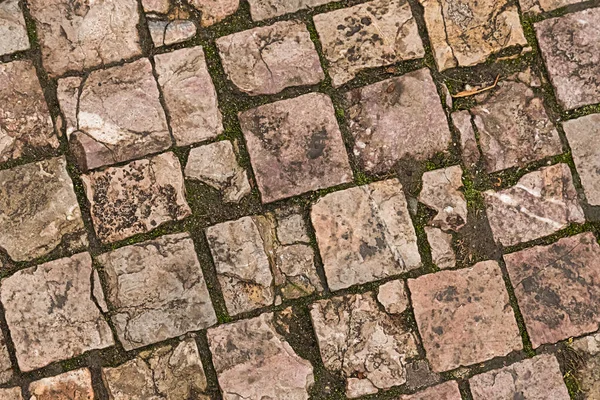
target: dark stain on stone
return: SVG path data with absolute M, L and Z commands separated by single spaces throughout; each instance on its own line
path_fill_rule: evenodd
M 372 246 L 367 243 L 363 241 L 360 245 L 359 248 L 359 252 L 363 259 L 367 258 L 376 254 L 377 254 L 378 250 L 377 246 Z
M 437 293 L 435 297 L 436 300 L 443 302 L 449 302 L 458 301 L 458 292 L 456 287 L 454 286 L 450 286 L 448 287 L 442 291 Z
M 322 156 L 326 147 L 326 142 L 328 138 L 326 128 L 322 128 L 313 132 L 311 136 L 309 146 L 308 145 L 307 157 L 310 159 L 314 159 L 318 158 Z

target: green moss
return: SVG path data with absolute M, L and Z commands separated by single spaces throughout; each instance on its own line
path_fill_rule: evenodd
M 594 105 L 590 105 L 579 108 L 574 110 L 570 110 L 564 111 L 563 115 L 564 119 L 574 119 L 583 116 L 591 114 L 595 114 L 600 113 L 600 104 L 596 104 Z
M 479 210 L 484 208 L 483 196 L 481 192 L 475 188 L 475 184 L 469 173 L 463 174 L 463 192 L 467 201 L 468 208 L 475 210 Z
M 433 161 L 429 160 L 425 162 L 425 169 L 426 171 L 430 171 L 438 169 L 438 166 Z
M 365 185 L 370 183 L 374 180 L 371 178 L 363 172 L 362 171 L 357 171 L 354 175 L 354 179 L 355 182 L 357 186 Z
M 575 375 L 572 371 L 567 371 L 563 376 L 565 384 L 568 390 L 569 394 L 572 399 L 578 398 L 583 392 L 579 381 Z

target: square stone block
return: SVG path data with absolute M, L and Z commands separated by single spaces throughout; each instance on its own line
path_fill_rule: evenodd
M 262 234 L 270 232 L 269 223 L 265 217 L 258 216 L 254 217 L 244 217 L 238 220 L 221 223 L 206 229 L 206 234 L 214 261 L 218 279 L 222 290 L 228 312 L 234 315 L 273 304 L 274 298 L 273 278 L 269 257 L 273 251 L 273 245 L 263 240 Z
M 497 192 L 490 190 L 483 193 L 488 219 L 495 241 L 505 246 L 510 246 L 540 238 L 549 235 L 567 227 L 570 223 L 584 223 L 585 219 L 582 208 L 579 204 L 570 169 L 566 164 L 556 164 L 524 175 L 515 186 Z
M 493 370 L 473 377 L 469 381 L 474 400 L 534 399 L 568 400 L 571 398 L 565 385 L 562 374 L 555 356 L 548 354 L 542 354 L 531 359 L 527 359 L 498 370 Z
M 0 241 L 0 245 L 14 261 L 28 261 L 46 255 L 62 244 L 73 251 L 88 245 L 87 235 L 71 179 L 67 171 L 65 157 L 59 157 L 0 171 Z
M 594 235 L 589 232 L 562 239 L 548 246 L 537 246 L 504 256 L 512 284 L 530 337 L 534 348 L 546 343 L 554 343 L 558 341 L 596 331 L 600 325 L 600 270 L 599 266 L 600 248 Z
M 239 118 L 250 156 L 258 186 L 264 203 L 271 202 L 315 190 L 322 189 L 352 181 L 353 175 L 334 111 L 333 105 L 329 97 L 320 93 L 311 93 L 302 96 L 265 105 L 240 113 Z
M 71 148 L 81 169 L 87 170 L 130 160 L 161 151 L 171 147 L 172 141 L 167 125 L 166 116 L 159 99 L 160 95 L 150 61 L 144 58 L 134 62 L 103 70 L 93 71 L 84 81 L 67 78 L 67 83 L 59 84 L 59 99 L 62 111 L 67 116 L 66 125 Z M 68 95 L 69 89 L 72 86 L 71 95 Z
M 364 87 L 352 90 L 346 94 L 346 107 L 349 118 L 349 129 L 355 141 L 353 152 L 365 170 L 375 172 L 386 172 L 402 159 L 426 160 L 447 149 L 451 141 L 451 135 L 446 117 L 434 82 L 428 69 L 424 68 L 399 77 L 386 80 Z
M 9 277 L 2 280 L 0 287 L 0 298 L 5 311 L 5 316 L 15 348 L 16 357 L 21 371 L 31 371 L 55 362 L 78 356 L 89 350 L 107 348 L 114 344 L 111 329 L 103 317 L 97 304 L 102 304 L 104 300 L 97 276 L 93 271 L 91 256 L 87 253 L 80 253 L 68 258 L 64 258 L 19 271 Z
M 124 239 L 137 234 L 149 232 L 164 223 L 183 219 L 192 213 L 186 201 L 184 182 L 179 161 L 173 153 L 165 153 L 151 158 L 134 161 L 122 167 L 112 167 L 102 171 L 94 172 L 81 177 L 88 200 L 95 230 L 100 240 L 104 242 L 112 242 Z
M 422 276 L 408 281 L 417 324 L 427 356 L 434 371 L 441 372 L 486 361 L 496 357 L 502 357 L 512 352 L 522 349 L 521 337 L 498 264 L 494 261 L 483 261 L 469 268 L 451 271 L 444 271 Z
M 353 285 L 362 284 L 400 274 L 419 267 L 421 263 L 415 231 L 409 214 L 405 197 L 398 179 L 391 179 L 332 193 L 321 198 L 312 207 L 311 216 L 329 287 L 333 290 L 343 289 Z
M 187 332 L 199 330 L 215 324 L 217 320 L 192 240 L 187 233 L 162 236 L 156 239 L 125 247 L 101 255 L 97 258 L 103 268 L 107 278 L 107 300 L 112 307 L 110 314 L 118 336 L 125 349 L 130 350 L 182 335 Z
M 459 66 L 471 66 L 485 62 L 489 56 L 506 48 L 517 45 L 526 46 L 527 41 L 524 35 L 516 5 L 507 0 L 487 0 L 475 2 L 464 2 L 460 0 L 418 0 L 424 9 L 424 17 L 436 63 L 440 71 Z
M 315 15 L 313 19 L 323 47 L 323 52 L 328 61 L 328 70 L 335 88 L 353 79 L 358 72 L 371 68 L 391 65 L 400 61 L 416 59 L 424 56 L 424 48 L 409 3 L 405 0 L 374 0 L 366 3 L 321 14 Z
M 222 118 L 218 105 L 217 94 L 210 75 L 208 71 L 204 52 L 202 47 L 194 47 L 176 50 L 169 53 L 155 55 L 156 68 L 158 79 L 170 117 L 170 123 L 177 146 L 185 146 L 217 137 L 223 132 Z
M 58 148 L 59 144 L 48 108 L 33 64 L 28 60 L 19 60 L 0 65 L 0 163 L 19 158 L 25 155 L 34 155 L 36 150 Z M 0 26 L 0 41 L 2 30 Z M 5 3 L 1 3 L 0 7 L 3 7 Z
M 71 71 L 79 71 L 127 59 L 141 54 L 137 25 L 139 24 L 138 3 L 134 0 L 104 0 L 80 2 L 69 0 L 30 0 L 28 4 L 30 12 L 36 24 L 37 34 L 41 48 L 43 64 L 51 76 L 56 77 Z
M 287 87 L 318 84 L 324 77 L 320 62 L 319 56 L 310 37 L 309 32 L 304 24 L 296 21 L 282 21 L 269 26 L 255 28 L 219 38 L 216 42 L 220 54 L 223 67 L 228 77 L 240 91 L 253 95 L 277 94 Z
M 405 383 L 407 379 L 407 364 L 418 355 L 416 333 L 382 310 L 372 293 L 335 297 L 331 299 L 318 301 L 310 306 L 310 315 L 317 339 L 322 360 L 327 369 L 345 379 L 346 383 L 346 397 L 353 398 L 380 392 Z
M 309 400 L 309 390 L 314 382 L 313 367 L 308 361 L 298 356 L 286 339 L 276 330 L 273 313 L 265 313 L 257 317 L 219 326 L 208 330 L 207 335 L 214 366 L 224 400 L 250 399 L 255 400 L 268 399 Z
M 539 22 L 534 25 L 540 48 L 558 101 L 563 108 L 572 109 L 591 104 L 600 103 L 600 83 L 598 79 L 600 75 L 600 8 L 593 8 L 570 14 L 561 17 L 548 19 Z
M 109 394 L 110 400 L 181 400 L 185 399 L 194 400 L 210 400 L 209 396 L 204 394 L 207 388 L 207 382 L 197 346 L 193 339 L 186 339 L 180 343 L 158 347 L 153 349 L 140 352 L 136 358 L 116 367 L 102 369 L 102 377 Z

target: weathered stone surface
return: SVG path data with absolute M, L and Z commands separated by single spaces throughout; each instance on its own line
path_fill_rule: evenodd
M 265 242 L 260 232 L 269 232 L 269 223 L 264 216 L 244 217 L 238 220 L 223 223 L 207 228 L 206 233 L 216 268 L 217 274 L 228 312 L 234 315 L 272 304 L 274 300 L 273 277 L 271 271 L 269 256 L 272 256 L 273 246 L 268 234 Z
M 58 80 L 57 85 L 57 97 L 63 117 L 63 125 L 64 125 L 67 137 L 70 137 L 72 133 L 78 130 L 77 111 L 81 85 L 83 80 L 81 77 L 66 77 Z
M 209 396 L 204 394 L 207 388 L 207 382 L 197 347 L 193 339 L 186 339 L 178 344 L 159 347 L 151 350 L 141 352 L 138 357 L 114 368 L 103 368 L 102 376 L 112 400 L 179 400 L 183 399 L 210 400 Z
M 157 239 L 121 248 L 99 256 L 98 261 L 103 266 L 107 279 L 107 300 L 112 306 L 111 318 L 115 326 L 118 337 L 127 351 L 181 335 L 187 332 L 203 329 L 216 323 L 216 317 L 199 262 L 196 255 L 193 242 L 187 233 L 162 236 Z
M 600 354 L 600 333 L 596 334 L 577 339 L 573 342 L 572 347 L 578 351 L 587 353 L 591 355 L 596 355 Z
M 527 42 L 524 36 L 516 6 L 507 0 L 494 1 L 488 0 L 483 2 L 471 3 L 462 2 L 458 0 L 419 0 L 424 9 L 427 28 L 436 63 L 440 71 L 458 66 L 472 66 L 483 62 L 491 55 L 511 46 L 519 45 L 526 46 Z
M 600 271 L 597 267 L 600 256 L 600 248 L 593 233 L 586 233 L 575 236 L 564 238 L 549 246 L 537 246 L 504 256 L 512 284 L 533 346 L 537 347 L 543 344 L 550 343 L 596 331 L 600 325 L 600 288 L 597 284 L 600 280 Z
M 458 385 L 456 381 L 450 381 L 429 388 L 420 392 L 416 393 L 412 395 L 404 395 L 399 398 L 399 400 L 460 400 L 462 399 Z
M 205 27 L 212 25 L 221 21 L 236 12 L 239 6 L 239 0 L 191 0 L 188 2 L 202 13 L 201 22 L 202 26 Z
M 0 388 L 0 397 L 4 400 L 23 400 L 20 387 L 15 387 L 11 388 Z
M 266 313 L 254 318 L 240 321 L 208 330 L 208 340 L 213 357 L 213 361 L 223 396 L 224 400 L 246 399 L 250 400 L 273 399 L 306 400 L 310 397 L 308 391 L 314 381 L 313 368 L 309 362 L 298 356 L 286 340 L 275 329 L 272 313 Z
M 47 254 L 63 243 L 71 249 L 79 249 L 87 245 L 87 236 L 71 179 L 66 170 L 66 161 L 64 157 L 60 157 L 15 167 L 11 169 L 0 171 L 0 245 L 14 261 L 28 261 Z
M 0 298 L 5 311 L 6 320 L 11 333 L 19 366 L 22 371 L 30 371 L 54 362 L 77 356 L 89 350 L 105 348 L 114 344 L 110 328 L 103 318 L 97 305 L 92 300 L 92 261 L 89 253 L 80 253 L 68 258 L 64 258 L 19 271 L 7 278 L 3 279 L 0 288 Z
M 142 0 L 142 4 L 143 8 L 146 13 L 154 13 L 167 14 L 171 6 L 170 0 Z
M 259 189 L 262 195 L 262 201 L 266 203 L 301 194 L 306 192 L 330 187 L 351 181 L 353 176 L 330 98 L 321 93 L 311 93 L 298 97 L 269 104 L 241 113 L 239 117 Z
M 472 117 L 468 110 L 465 110 L 453 112 L 451 116 L 454 125 L 459 132 L 461 145 L 461 156 L 464 163 L 467 167 L 471 167 L 478 163 L 481 156 L 480 150 L 479 150 L 473 126 L 471 121 Z
M 223 130 L 221 113 L 218 108 L 217 94 L 207 69 L 205 57 L 202 47 L 194 47 L 176 50 L 176 51 L 155 56 L 158 82 L 162 89 L 166 105 L 169 112 L 172 131 L 177 145 L 182 146 L 188 145 L 218 136 Z
M 307 234 L 307 228 L 303 217 L 301 214 L 293 212 L 288 213 L 287 210 L 282 210 L 277 213 L 277 236 L 278 240 L 281 244 L 288 245 L 298 243 L 309 243 L 310 239 Z
M 275 284 L 281 296 L 285 299 L 292 299 L 324 291 L 321 280 L 317 273 L 314 257 L 314 251 L 310 244 L 305 222 L 298 207 L 281 208 L 267 215 L 272 224 L 271 231 L 277 238 L 273 252 L 272 268 Z
M 6 0 L 0 4 L 0 55 L 10 54 L 19 51 L 27 50 L 30 47 L 24 18 L 20 8 L 18 0 Z
M 424 57 L 423 44 L 418 33 L 418 29 L 409 4 L 406 0 L 374 0 L 369 2 L 323 14 L 319 14 L 313 17 L 323 48 L 324 54 L 328 61 L 329 67 L 328 71 L 332 79 L 333 86 L 339 86 L 353 79 L 357 73 L 365 69 L 389 65 L 402 61 Z
M 314 251 L 309 245 L 301 244 L 295 244 L 291 245 L 279 247 L 275 250 L 275 267 L 273 271 L 276 286 L 280 289 L 281 295 L 286 299 L 293 299 L 323 291 L 322 285 L 316 271 L 316 267 L 314 261 Z
M 390 314 L 399 314 L 405 311 L 409 307 L 408 297 L 405 288 L 404 281 L 400 280 L 394 280 L 384 284 L 379 287 L 377 298 L 378 302 L 383 305 L 386 311 Z
M 191 39 L 197 34 L 197 28 L 196 23 L 191 19 L 192 15 L 191 8 L 187 3 L 171 0 L 142 0 L 142 5 L 146 14 L 146 18 L 150 34 L 155 47 L 160 47 L 182 42 Z
M 104 0 L 74 4 L 71 0 L 32 0 L 28 2 L 30 13 L 35 21 L 42 54 L 43 64 L 51 76 L 59 76 L 69 71 L 78 71 L 130 58 L 141 54 L 137 24 L 139 23 L 138 4 L 136 0 Z
M 12 378 L 13 374 L 12 363 L 10 359 L 6 339 L 3 333 L 0 332 L 0 383 L 6 383 Z
M 185 177 L 188 178 L 198 180 L 218 190 L 222 193 L 224 201 L 229 202 L 239 202 L 242 198 L 250 193 L 251 189 L 246 170 L 239 166 L 233 147 L 230 141 L 225 140 L 191 149 L 185 169 Z
M 124 239 L 136 234 L 148 232 L 168 221 L 180 220 L 190 215 L 191 211 L 185 199 L 185 189 L 179 161 L 175 155 L 169 152 L 147 159 L 135 161 L 121 167 L 114 167 L 101 171 L 88 174 L 81 177 L 88 200 L 96 234 L 103 242 L 112 242 Z
M 552 11 L 566 6 L 583 2 L 585 0 L 519 0 L 521 7 L 522 13 L 540 14 L 546 12 Z
M 477 106 L 470 109 L 479 133 L 481 149 L 483 153 L 485 169 L 489 173 L 517 166 L 521 167 L 531 162 L 550 156 L 562 153 L 562 145 L 556 129 L 548 117 L 545 111 L 542 98 L 538 96 L 524 83 L 512 81 L 506 81 L 498 83 L 498 89 L 489 95 L 483 95 Z
M 392 179 L 331 193 L 321 198 L 312 208 L 311 217 L 329 286 L 333 291 L 403 273 L 420 266 L 421 260 L 417 246 L 417 240 L 401 185 L 397 179 Z
M 527 359 L 504 368 L 477 375 L 469 380 L 474 400 L 534 399 L 570 400 L 570 396 L 563 380 L 562 374 L 555 356 L 547 354 L 543 354 L 531 359 Z
M 445 371 L 485 361 L 497 357 L 504 356 L 514 351 L 523 349 L 520 335 L 499 266 L 494 260 L 477 263 L 472 268 L 449 271 L 444 271 L 422 276 L 408 281 L 417 323 L 427 355 L 434 371 Z
M 29 60 L 20 60 L 0 65 L 0 163 L 32 153 L 37 149 L 44 148 L 57 148 L 59 143 L 54 130 L 52 122 L 35 69 Z
M 409 390 L 413 391 L 427 387 L 439 383 L 441 380 L 440 374 L 436 373 L 432 371 L 429 362 L 425 359 L 420 359 L 414 361 L 407 365 L 407 379 L 406 386 Z
M 341 374 L 346 380 L 346 396 L 353 398 L 391 388 L 406 382 L 406 365 L 409 360 L 418 356 L 416 335 L 411 330 L 380 310 L 372 293 L 335 297 L 331 299 L 318 301 L 310 306 L 311 317 L 323 362 L 326 368 L 333 372 Z
M 576 168 L 584 190 L 586 199 L 589 204 L 596 206 L 600 205 L 600 114 L 592 114 L 564 122 L 563 127 L 567 137 L 572 153 Z
M 251 16 L 254 21 L 258 21 L 275 17 L 305 9 L 317 7 L 328 3 L 335 0 L 291 0 L 287 1 L 275 0 L 248 0 L 250 4 L 250 8 Z
M 457 231 L 465 225 L 467 221 L 467 205 L 465 195 L 459 190 L 463 187 L 462 180 L 462 170 L 460 166 L 452 166 L 447 168 L 430 171 L 424 173 L 422 178 L 423 184 L 422 189 L 419 195 L 419 201 L 436 211 L 437 215 L 428 223 L 443 230 L 452 230 Z
M 579 204 L 570 169 L 566 164 L 556 164 L 524 175 L 515 186 L 497 192 L 490 190 L 483 193 L 489 222 L 495 240 L 505 246 L 510 246 L 546 236 L 565 228 L 571 223 L 585 223 L 583 211 Z
M 304 23 L 293 21 L 282 21 L 269 26 L 251 29 L 220 38 L 216 41 L 220 54 L 223 67 L 229 78 L 238 89 L 251 95 L 276 94 L 288 87 L 317 84 L 325 77 L 320 63 L 320 59 Z
M 552 84 L 553 84 L 558 102 L 566 109 L 572 109 L 586 105 L 600 103 L 600 82 L 598 78 L 600 74 L 600 8 L 592 8 L 587 10 L 566 15 L 562 17 L 549 19 L 536 23 L 535 28 L 538 40 Z
M 424 227 L 428 242 L 431 248 L 432 260 L 437 267 L 441 269 L 446 269 L 455 267 L 456 263 L 456 258 L 452 244 L 452 235 L 444 232 L 440 229 L 427 226 Z
M 575 340 L 572 346 L 583 359 L 583 363 L 576 372 L 576 376 L 579 388 L 585 399 L 592 400 L 600 397 L 600 333 Z
M 214 260 L 218 277 L 228 311 L 233 315 L 270 305 L 278 298 L 293 299 L 323 291 L 323 286 L 317 273 L 314 261 L 314 250 L 305 242 L 296 242 L 288 245 L 279 241 L 277 237 L 277 223 L 273 214 L 269 213 L 265 216 L 246 217 L 207 228 L 206 233 Z
M 33 382 L 29 385 L 30 399 L 33 400 L 93 400 L 96 398 L 92 387 L 92 379 L 90 371 L 86 368 L 71 371 L 55 376 L 41 379 Z
M 451 140 L 451 136 L 446 117 L 429 70 L 422 69 L 397 78 L 390 79 L 350 91 L 346 96 L 346 106 L 349 117 L 349 129 L 355 140 L 354 153 L 363 168 L 369 171 L 382 172 L 389 170 L 398 161 L 404 158 L 423 160 L 430 158 L 438 152 L 446 150 Z
M 148 27 L 155 47 L 160 47 L 182 42 L 183 42 L 192 38 L 197 34 L 197 28 L 193 21 L 184 19 L 176 19 L 148 18 Z
M 159 91 L 152 72 L 152 67 L 148 59 L 141 59 L 132 63 L 107 69 L 92 72 L 84 83 L 79 99 L 77 113 L 78 131 L 70 135 L 71 151 L 75 154 L 78 163 L 82 169 L 92 169 L 140 157 L 167 149 L 172 145 L 165 114 L 159 100 Z M 64 109 L 72 110 L 72 106 L 65 105 Z

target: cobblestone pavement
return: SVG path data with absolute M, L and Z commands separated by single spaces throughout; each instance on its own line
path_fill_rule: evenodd
M 527 400 L 600 399 L 600 0 L 0 0 L 0 400 L 305 400 Z

